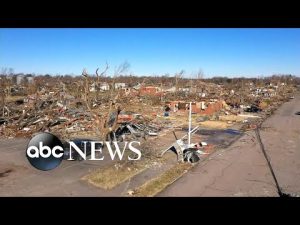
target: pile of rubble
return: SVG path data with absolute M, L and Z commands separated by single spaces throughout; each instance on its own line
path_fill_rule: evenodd
M 37 94 L 15 100 L 10 102 L 5 105 L 5 109 L 3 113 L 3 118 L 0 118 L 0 135 L 6 137 L 29 137 L 33 134 L 39 132 L 50 132 L 63 137 L 67 137 L 73 134 L 91 135 L 95 136 L 99 135 L 96 118 L 93 115 L 86 107 L 83 101 L 73 99 L 72 96 L 62 96 L 52 93 L 40 95 Z M 157 132 L 162 128 L 156 124 L 150 122 L 148 118 L 145 118 L 140 114 L 132 112 L 123 112 L 121 111 L 117 119 L 115 113 L 111 113 L 108 124 L 111 124 L 116 118 L 118 124 L 114 133 L 111 132 L 110 137 L 115 136 L 118 140 L 122 138 L 125 139 L 125 136 L 135 137 L 141 137 L 157 135 Z M 107 111 L 108 105 L 104 104 L 99 106 L 100 110 L 98 111 Z
M 175 128 L 181 124 L 180 116 L 185 118 L 188 111 L 189 102 L 192 102 L 192 113 L 197 115 L 198 122 L 209 120 L 248 123 L 248 118 L 244 118 L 242 114 L 257 113 L 264 115 L 270 115 L 275 108 L 288 99 L 293 97 L 296 88 L 291 84 L 285 83 L 278 79 L 271 82 L 263 81 L 254 83 L 249 80 L 218 84 L 205 80 L 193 80 L 187 81 L 181 79 L 181 86 L 173 83 L 148 86 L 144 83 L 131 87 L 126 83 L 119 83 L 113 82 L 115 88 L 110 91 L 111 85 L 107 85 L 98 91 L 99 82 L 91 81 L 87 74 L 83 74 L 83 79 L 75 78 L 76 82 L 59 81 L 57 84 L 53 83 L 52 87 L 45 85 L 40 80 L 37 93 L 9 101 L 1 101 L 2 110 L 0 118 L 0 135 L 7 137 L 29 136 L 37 132 L 47 131 L 64 136 L 72 134 L 85 133 L 89 135 L 98 135 L 102 133 L 99 118 L 112 125 L 115 119 L 118 123 L 110 133 L 111 139 L 124 139 L 124 134 L 131 137 L 156 135 L 163 128 Z M 122 96 L 117 100 L 122 104 L 122 108 L 118 115 L 110 110 L 110 102 L 116 94 Z M 170 108 L 170 112 L 164 114 L 166 104 Z M 107 113 L 111 114 L 109 121 L 106 121 Z M 164 118 L 164 115 L 170 115 L 170 119 Z

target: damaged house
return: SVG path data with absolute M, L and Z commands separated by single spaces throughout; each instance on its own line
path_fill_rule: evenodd
M 159 96 L 163 96 L 164 94 L 164 93 L 159 87 L 151 86 L 144 86 L 139 89 L 139 93 L 141 96 L 146 95 Z
M 127 87 L 126 83 L 116 83 L 114 84 L 115 88 L 116 89 L 123 89 Z
M 99 88 L 100 91 L 106 91 L 110 90 L 109 84 L 105 82 L 104 83 L 100 83 Z M 97 89 L 97 85 L 95 81 L 94 84 L 93 82 L 90 86 L 90 92 L 96 92 L 98 88 Z
M 224 101 L 220 100 L 213 100 L 209 101 L 204 101 L 196 102 L 192 102 L 192 113 L 195 114 L 211 115 L 219 111 L 223 108 L 225 104 Z M 172 102 L 167 102 L 167 103 L 173 112 L 175 112 L 180 111 L 178 112 L 188 111 L 189 109 L 189 102 L 181 101 L 170 101 Z

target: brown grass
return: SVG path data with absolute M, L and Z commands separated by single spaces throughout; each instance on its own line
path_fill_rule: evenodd
M 91 184 L 95 185 L 97 187 L 104 189 L 109 190 L 124 182 L 138 174 L 147 169 L 146 164 L 147 163 L 127 163 L 129 162 L 122 164 L 116 164 L 116 166 L 111 166 L 104 168 L 99 169 L 83 177 L 82 179 L 87 181 Z
M 244 117 L 233 115 L 221 115 L 223 116 L 219 116 L 219 120 L 222 121 L 233 121 L 240 122 L 244 120 L 246 118 Z
M 152 197 L 156 195 L 166 188 L 168 186 L 174 182 L 178 179 L 190 169 L 193 165 L 189 163 L 179 163 L 174 166 L 159 176 L 155 178 L 148 181 L 141 186 L 134 190 L 134 194 L 132 195 L 139 197 Z
M 200 125 L 208 128 L 217 129 L 225 129 L 229 127 L 231 125 L 226 122 L 222 121 L 208 121 L 210 120 L 198 123 L 200 124 Z

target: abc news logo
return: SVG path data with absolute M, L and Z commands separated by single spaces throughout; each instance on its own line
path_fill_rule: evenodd
M 70 160 L 104 160 L 103 151 L 103 147 L 106 146 L 111 160 L 117 159 L 121 160 L 124 158 L 124 154 L 127 149 L 135 154 L 136 157 L 130 156 L 128 154 L 128 160 L 141 160 L 141 151 L 134 146 L 140 145 L 140 142 L 135 141 L 129 142 L 124 142 L 123 148 L 120 148 L 118 142 L 103 142 L 87 140 L 83 141 L 72 141 L 68 142 L 68 147 L 64 146 L 62 142 L 54 135 L 50 133 L 39 133 L 31 139 L 27 147 L 26 154 L 28 160 L 31 165 L 36 168 L 44 171 L 51 170 L 59 166 L 63 159 Z M 99 153 L 100 156 L 96 157 L 96 153 Z M 88 159 L 86 158 L 88 155 L 92 156 Z

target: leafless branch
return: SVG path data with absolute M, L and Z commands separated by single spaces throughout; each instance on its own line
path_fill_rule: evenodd
M 97 68 L 96 73 L 97 77 L 101 77 L 106 73 L 109 68 L 108 64 L 106 61 L 106 66 L 103 72 L 101 72 L 100 76 L 98 73 L 99 68 Z
M 82 76 L 87 77 L 88 75 L 86 69 L 83 69 Z

